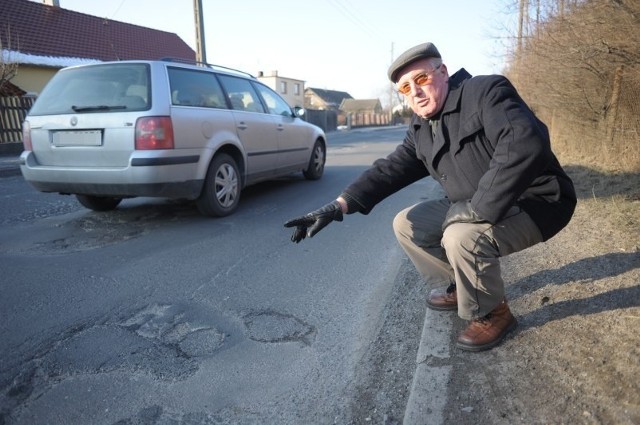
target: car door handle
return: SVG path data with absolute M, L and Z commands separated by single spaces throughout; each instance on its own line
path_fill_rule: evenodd
M 278 124 L 277 129 L 278 131 L 282 131 L 284 130 L 284 126 L 282 124 Z
M 248 126 L 244 123 L 246 122 L 240 122 L 239 124 L 238 122 L 237 128 L 241 130 L 245 130 Z

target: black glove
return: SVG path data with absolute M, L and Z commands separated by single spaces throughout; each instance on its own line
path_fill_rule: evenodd
M 309 213 L 301 217 L 287 221 L 284 225 L 286 227 L 296 227 L 291 238 L 292 241 L 298 243 L 306 237 L 312 237 L 326 226 L 333 221 L 343 221 L 343 216 L 341 207 L 337 200 L 336 200 L 319 209 Z
M 479 217 L 472 208 L 471 203 L 468 199 L 467 201 L 459 201 L 452 204 L 449 209 L 442 225 L 443 232 L 450 224 L 457 223 L 479 223 L 487 221 Z

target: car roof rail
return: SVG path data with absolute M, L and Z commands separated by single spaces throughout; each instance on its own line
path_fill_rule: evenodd
M 197 65 L 204 65 L 210 67 L 211 67 L 211 65 L 207 63 L 189 59 L 174 57 L 164 57 L 159 60 L 167 62 L 173 62 L 186 64 Z
M 212 64 L 205 62 L 198 61 L 181 58 L 169 57 L 164 57 L 159 60 L 167 62 L 173 62 L 187 64 L 195 65 L 206 66 L 212 69 L 216 68 L 224 70 L 231 71 L 245 75 L 255 79 L 255 76 L 247 72 L 232 68 L 220 65 Z

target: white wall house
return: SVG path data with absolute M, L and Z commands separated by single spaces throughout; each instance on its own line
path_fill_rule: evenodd
M 269 73 L 261 72 L 258 73 L 258 80 L 274 90 L 284 98 L 292 108 L 293 107 L 297 106 L 304 107 L 304 85 L 305 81 L 301 80 L 283 77 L 278 75 L 278 71 L 272 71 Z

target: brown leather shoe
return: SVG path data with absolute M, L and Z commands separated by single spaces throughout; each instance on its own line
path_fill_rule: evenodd
M 510 311 L 506 302 L 507 301 L 503 301 L 491 312 L 483 318 L 472 320 L 466 329 L 460 335 L 457 341 L 457 347 L 464 350 L 473 351 L 481 351 L 489 349 L 500 343 L 508 333 L 517 326 L 517 321 Z
M 457 295 L 456 288 L 454 284 L 450 284 L 448 288 L 439 288 L 432 290 L 427 298 L 426 305 L 433 310 L 444 311 L 457 310 Z

